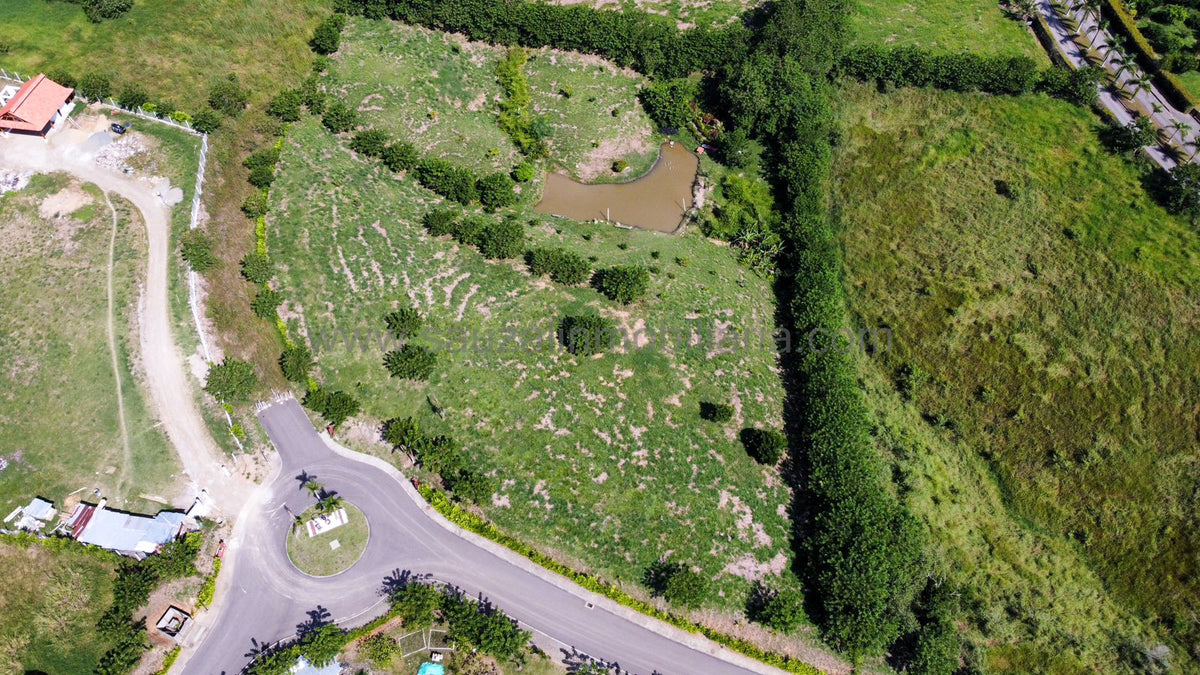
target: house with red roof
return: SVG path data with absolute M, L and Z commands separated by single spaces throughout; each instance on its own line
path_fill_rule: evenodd
M 66 118 L 74 97 L 74 90 L 52 81 L 42 73 L 20 87 L 0 108 L 0 132 L 12 131 L 37 134 L 44 136 L 61 120 Z

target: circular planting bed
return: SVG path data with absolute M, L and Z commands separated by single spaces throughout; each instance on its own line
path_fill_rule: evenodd
M 369 525 L 363 513 L 352 504 L 344 503 L 340 511 L 323 516 L 317 512 L 314 505 L 302 513 L 298 523 L 287 536 L 287 553 L 292 564 L 303 573 L 318 577 L 331 576 L 347 570 L 362 556 L 369 538 Z

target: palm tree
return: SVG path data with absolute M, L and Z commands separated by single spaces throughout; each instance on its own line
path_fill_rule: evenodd
M 1169 125 L 1173 130 L 1167 141 L 1170 142 L 1176 135 L 1182 133 L 1185 146 L 1188 143 L 1187 138 L 1187 132 L 1191 131 L 1194 128 L 1188 122 L 1180 120 L 1175 120 Z
M 1135 77 L 1132 73 L 1128 83 L 1134 87 L 1131 97 L 1135 96 L 1142 91 L 1150 88 L 1152 84 L 1152 79 L 1143 72 L 1138 72 Z
M 310 495 L 319 500 L 320 500 L 324 492 L 324 485 L 314 480 L 310 480 L 305 483 L 303 487 L 309 491 Z
M 344 499 L 336 495 L 328 495 L 317 502 L 314 508 L 317 513 L 323 515 L 327 515 L 335 512 L 344 506 L 345 503 Z

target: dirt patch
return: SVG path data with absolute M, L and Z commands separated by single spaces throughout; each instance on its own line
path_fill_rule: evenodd
M 92 203 L 92 198 L 77 185 L 73 184 L 45 198 L 38 207 L 39 216 L 47 220 L 70 214 L 87 205 Z
M 646 154 L 651 148 L 651 133 L 649 129 L 644 129 L 635 134 L 617 139 L 608 139 L 601 142 L 586 155 L 584 159 L 576 168 L 576 173 L 581 181 L 587 182 L 595 179 L 606 172 L 610 172 L 614 161 L 632 155 Z

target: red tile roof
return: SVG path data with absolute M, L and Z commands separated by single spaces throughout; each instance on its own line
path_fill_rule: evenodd
M 26 82 L 8 103 L 0 111 L 0 129 L 5 129 L 40 132 L 47 126 L 57 111 L 73 94 L 74 90 L 60 85 L 49 79 L 43 73 Z

